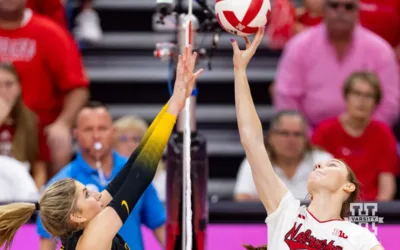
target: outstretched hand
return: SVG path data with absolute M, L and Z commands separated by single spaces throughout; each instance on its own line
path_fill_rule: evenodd
M 186 98 L 190 97 L 194 88 L 196 79 L 203 73 L 203 69 L 200 69 L 194 73 L 194 69 L 196 64 L 197 54 L 196 52 L 192 53 L 192 48 L 190 45 L 185 48 L 184 55 L 179 55 L 176 73 L 176 81 L 175 81 L 173 94 L 171 100 L 176 107 L 180 111 L 185 105 Z
M 231 40 L 232 45 L 234 53 L 233 60 L 234 68 L 237 69 L 246 69 L 248 64 L 255 53 L 264 36 L 264 27 L 262 27 L 258 29 L 258 30 L 252 43 L 249 39 L 248 37 L 244 37 L 244 39 L 246 43 L 246 49 L 244 50 L 240 50 L 239 46 L 235 40 Z

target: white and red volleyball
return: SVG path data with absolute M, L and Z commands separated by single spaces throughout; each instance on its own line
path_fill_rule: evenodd
M 258 28 L 266 25 L 270 14 L 271 9 L 271 5 L 269 0 L 216 0 L 215 9 L 216 15 L 219 23 L 222 28 L 228 32 L 232 34 L 242 36 L 246 36 L 257 32 Z

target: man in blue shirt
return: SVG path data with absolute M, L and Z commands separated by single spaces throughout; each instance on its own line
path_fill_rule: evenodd
M 84 184 L 90 191 L 97 192 L 101 192 L 123 167 L 127 160 L 126 158 L 116 153 L 112 148 L 112 142 L 114 135 L 114 130 L 112 122 L 112 118 L 106 107 L 100 103 L 90 103 L 81 110 L 77 116 L 76 127 L 74 130 L 74 135 L 78 143 L 80 150 L 75 159 L 65 167 L 49 181 L 48 185 L 62 178 L 72 178 L 77 180 Z M 166 213 L 163 205 L 160 201 L 153 186 L 150 185 L 138 202 L 133 211 L 119 233 L 130 247 L 130 249 L 140 250 L 144 250 L 141 228 L 141 224 L 143 224 L 153 231 L 155 236 L 162 246 L 165 242 L 165 227 Z M 38 216 L 37 223 L 37 231 L 40 237 L 40 250 L 55 250 L 54 242 L 49 233 L 47 233 Z

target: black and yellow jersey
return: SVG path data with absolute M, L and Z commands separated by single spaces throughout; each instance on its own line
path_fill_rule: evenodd
M 81 230 L 74 233 L 64 241 L 62 241 L 62 245 L 60 249 L 61 250 L 75 250 L 78 243 L 79 239 L 83 233 L 83 230 Z M 112 246 L 110 250 L 130 250 L 129 246 L 127 244 L 122 238 L 121 236 L 117 234 L 113 239 L 112 244 Z

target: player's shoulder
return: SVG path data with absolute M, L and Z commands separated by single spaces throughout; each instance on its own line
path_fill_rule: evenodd
M 275 211 L 268 215 L 265 221 L 265 223 L 270 224 L 274 224 L 279 223 L 280 219 L 283 217 L 285 217 L 286 222 L 290 223 L 296 219 L 299 213 L 300 214 L 305 214 L 306 208 L 305 206 L 301 206 L 300 200 L 295 198 L 293 194 L 288 190 L 284 196 L 281 199 L 278 206 Z

